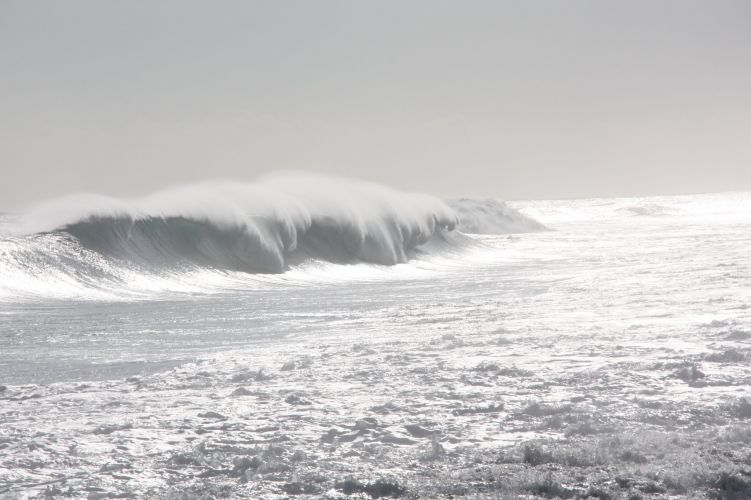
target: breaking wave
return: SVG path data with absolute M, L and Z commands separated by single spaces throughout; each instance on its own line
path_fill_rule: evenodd
M 502 215 L 505 219 L 494 226 L 497 232 L 515 232 L 526 221 L 530 230 L 534 223 L 506 206 L 502 212 L 481 209 L 466 200 L 451 203 L 423 194 L 401 192 L 375 184 L 312 174 L 288 174 L 263 179 L 253 184 L 233 182 L 208 182 L 162 191 L 147 197 L 128 201 L 93 195 L 79 195 L 51 201 L 36 207 L 12 223 L 3 224 L 7 236 L 0 238 L 0 272 L 9 278 L 6 283 L 27 289 L 36 282 L 43 290 L 45 283 L 74 283 L 81 288 L 126 287 L 134 276 L 172 274 L 201 269 L 259 274 L 284 272 L 304 262 L 396 264 L 405 262 L 436 246 L 457 245 L 466 240 L 451 232 L 458 226 L 472 232 L 487 232 L 492 223 L 485 221 L 484 231 L 476 231 L 480 219 Z

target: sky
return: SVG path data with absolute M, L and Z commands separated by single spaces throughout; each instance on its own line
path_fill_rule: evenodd
M 560 0 L 211 1 L 0 0 L 0 210 L 68 193 L 94 192 L 118 196 L 143 194 L 165 186 L 219 177 L 251 180 L 264 173 L 283 169 L 308 169 L 376 181 L 399 188 L 450 196 L 481 196 L 522 199 L 646 195 L 751 189 L 751 3 L 747 0 Z

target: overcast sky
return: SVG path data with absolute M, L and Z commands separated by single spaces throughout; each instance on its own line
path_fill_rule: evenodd
M 629 195 L 751 189 L 751 0 L 697 0 L 343 1 L 25 1 L 0 1 L 0 210 L 63 193 L 90 191 L 118 195 L 140 194 L 167 185 L 217 177 L 251 179 L 266 171 L 287 168 L 310 169 L 375 180 L 398 187 L 447 195 L 499 196 L 506 199 Z

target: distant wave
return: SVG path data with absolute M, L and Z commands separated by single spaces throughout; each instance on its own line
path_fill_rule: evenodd
M 619 208 L 618 211 L 628 213 L 633 216 L 646 216 L 655 217 L 667 215 L 671 210 L 667 207 L 659 204 L 651 203 L 646 203 L 648 204 L 632 205 Z
M 254 273 L 281 273 L 303 262 L 398 264 L 441 246 L 460 244 L 467 239 L 451 233 L 457 227 L 466 232 L 511 232 L 533 230 L 541 226 L 499 202 L 463 200 L 446 202 L 429 195 L 401 192 L 376 184 L 312 174 L 287 174 L 266 178 L 255 183 L 207 182 L 161 191 L 147 197 L 126 201 L 95 195 L 77 195 L 47 202 L 3 225 L 4 237 L 0 236 L 0 273 L 8 277 L 5 288 L 43 289 L 48 281 L 85 287 L 125 288 L 134 276 L 171 274 L 200 269 Z
M 512 208 L 502 201 L 494 199 L 471 199 L 463 198 L 450 200 L 447 202 L 457 215 L 459 222 L 457 227 L 459 231 L 472 234 L 501 234 L 534 232 L 548 230 L 544 225 Z

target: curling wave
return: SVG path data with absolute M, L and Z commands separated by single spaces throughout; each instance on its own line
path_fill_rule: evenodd
M 491 224 L 486 218 L 498 218 L 499 213 L 467 200 L 450 204 L 431 196 L 397 191 L 380 185 L 313 174 L 287 174 L 266 178 L 253 184 L 233 182 L 208 182 L 162 191 L 147 197 L 128 201 L 93 195 L 80 195 L 52 201 L 36 207 L 12 223 L 3 224 L 5 237 L 0 237 L 0 272 L 9 277 L 10 288 L 42 288 L 51 281 L 90 288 L 105 286 L 110 289 L 125 287 L 136 277 L 172 274 L 201 269 L 259 274 L 284 272 L 297 264 L 310 261 L 391 265 L 406 262 L 428 247 L 457 244 L 462 236 L 448 234 L 459 225 L 474 233 L 481 219 L 487 230 Z M 521 221 L 523 216 L 506 207 L 501 221 L 493 227 L 498 232 L 513 232 L 520 228 L 508 226 L 508 220 Z

